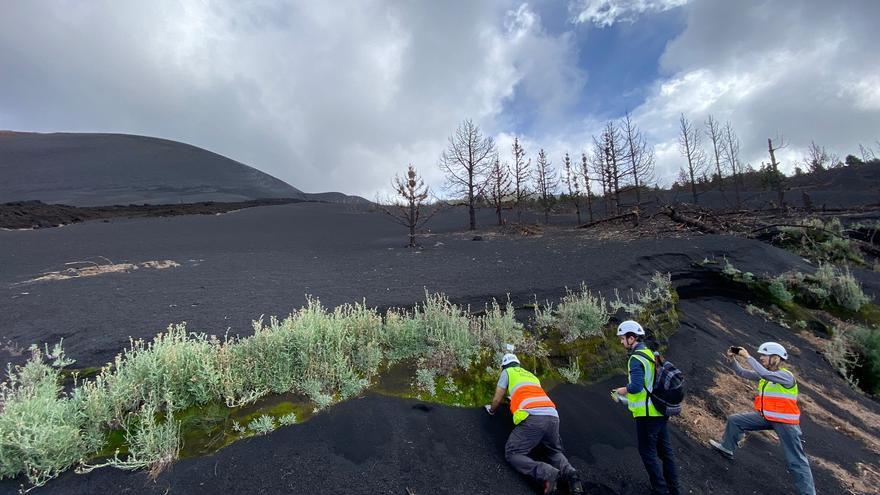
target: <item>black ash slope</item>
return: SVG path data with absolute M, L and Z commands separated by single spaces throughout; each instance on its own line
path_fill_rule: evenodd
M 60 229 L 0 232 L 0 327 L 3 340 L 25 345 L 64 338 L 68 353 L 84 366 L 104 363 L 128 343 L 128 336 L 150 337 L 171 322 L 186 320 L 193 331 L 248 333 L 250 320 L 262 314 L 284 314 L 304 303 L 304 294 L 317 294 L 328 307 L 365 298 L 370 305 L 410 305 L 423 299 L 424 289 L 446 292 L 454 301 L 478 305 L 509 292 L 517 304 L 557 297 L 583 281 L 609 295 L 613 288 L 641 287 L 653 271 L 671 272 L 682 289 L 683 326 L 670 342 L 669 358 L 688 373 L 693 397 L 705 399 L 715 368 L 724 365 L 720 354 L 727 345 L 780 340 L 798 350 L 794 364 L 813 389 L 845 396 L 878 415 L 878 405 L 854 394 L 808 344 L 788 330 L 748 315 L 720 287 L 702 287 L 692 262 L 725 256 L 743 271 L 778 273 L 791 268 L 810 269 L 802 259 L 760 242 L 720 236 L 680 239 L 597 241 L 576 230 L 545 230 L 542 237 L 504 237 L 482 233 L 482 242 L 459 230 L 467 219 L 462 212 L 448 212 L 432 224 L 435 234 L 422 240 L 425 250 L 408 250 L 400 228 L 375 214 L 358 213 L 337 205 L 303 203 L 250 209 L 223 216 L 142 219 L 80 224 Z M 534 493 L 534 487 L 511 470 L 503 459 L 503 444 L 512 425 L 507 417 L 488 418 L 482 410 L 434 406 L 414 408 L 417 402 L 369 394 L 338 405 L 301 424 L 234 444 L 210 456 L 177 462 L 153 484 L 144 473 L 102 469 L 83 476 L 69 472 L 34 493 L 396 493 L 505 494 Z M 568 452 L 593 493 L 639 494 L 647 492 L 647 480 L 635 447 L 634 425 L 626 410 L 610 402 L 607 390 L 625 380 L 621 377 L 589 386 L 562 385 L 549 391 L 562 414 L 562 435 Z M 749 442 L 732 465 L 674 426 L 673 439 L 689 493 L 792 493 L 778 447 L 759 437 Z M 876 457 L 860 443 L 807 415 L 803 425 L 808 452 L 833 462 L 856 476 L 859 462 L 871 464 Z M 101 256 L 116 262 L 171 259 L 182 263 L 179 268 L 118 273 L 55 282 L 21 283 L 45 271 L 63 268 L 65 263 Z M 814 467 L 819 493 L 845 493 L 844 487 L 824 468 Z M 15 493 L 20 480 L 0 482 L 0 492 Z M 721 320 L 736 332 L 721 331 L 712 322 Z M 3 361 L 20 362 L 4 348 Z M 825 398 L 815 400 L 833 409 Z

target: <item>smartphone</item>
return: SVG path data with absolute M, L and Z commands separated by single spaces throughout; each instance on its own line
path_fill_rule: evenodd
M 735 355 L 739 353 L 740 350 L 742 350 L 742 347 L 735 346 L 731 346 L 729 349 L 729 351 L 730 353 Z

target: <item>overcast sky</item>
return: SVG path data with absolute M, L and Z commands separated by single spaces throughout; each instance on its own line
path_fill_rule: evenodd
M 679 112 L 701 123 L 709 113 L 732 122 L 743 141 L 744 158 L 757 166 L 766 155 L 766 138 L 783 135 L 789 144 L 780 157 L 789 168 L 813 139 L 841 155 L 856 152 L 859 143 L 872 146 L 880 156 L 880 61 L 876 31 L 880 1 L 672 0 L 406 1 L 402 0 L 199 2 L 193 0 L 105 1 L 5 1 L 0 16 L 0 129 L 29 131 L 118 132 L 163 137 L 200 146 L 258 168 L 308 192 L 337 190 L 370 198 L 389 187 L 390 178 L 412 162 L 435 189 L 443 183 L 436 161 L 457 124 L 468 117 L 497 139 L 503 158 L 509 158 L 512 135 L 520 136 L 532 158 L 542 146 L 556 165 L 566 151 L 577 157 L 603 122 L 630 110 L 656 146 L 660 184 L 670 184 L 682 163 L 675 142 Z

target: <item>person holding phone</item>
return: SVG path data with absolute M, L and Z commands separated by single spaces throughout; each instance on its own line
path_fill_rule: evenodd
M 754 412 L 735 414 L 728 417 L 722 441 L 710 440 L 710 446 L 732 460 L 738 443 L 745 431 L 774 430 L 778 437 L 783 448 L 789 470 L 793 475 L 797 492 L 801 495 L 816 495 L 814 483 L 808 459 L 803 448 L 802 433 L 799 426 L 800 412 L 797 402 L 798 396 L 797 382 L 792 372 L 780 366 L 789 357 L 783 346 L 775 342 L 765 342 L 758 347 L 760 362 L 754 358 L 742 347 L 730 347 L 726 355 L 731 359 L 736 374 L 747 379 L 758 382 L 757 394 L 754 400 Z M 743 368 L 736 357 L 744 359 L 751 369 Z

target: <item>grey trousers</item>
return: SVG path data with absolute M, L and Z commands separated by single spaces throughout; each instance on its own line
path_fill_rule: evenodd
M 552 416 L 531 415 L 514 428 L 507 441 L 505 448 L 505 458 L 517 471 L 541 481 L 556 479 L 561 475 L 565 478 L 577 473 L 564 455 L 561 439 L 559 433 L 559 419 Z M 550 464 L 533 460 L 527 454 L 539 445 L 544 445 L 548 451 Z
M 781 443 L 787 462 L 788 470 L 792 473 L 798 495 L 815 495 L 815 488 L 809 462 L 802 445 L 802 432 L 798 425 L 767 421 L 757 412 L 734 414 L 728 418 L 722 443 L 723 447 L 733 453 L 745 431 L 771 430 L 775 431 Z

